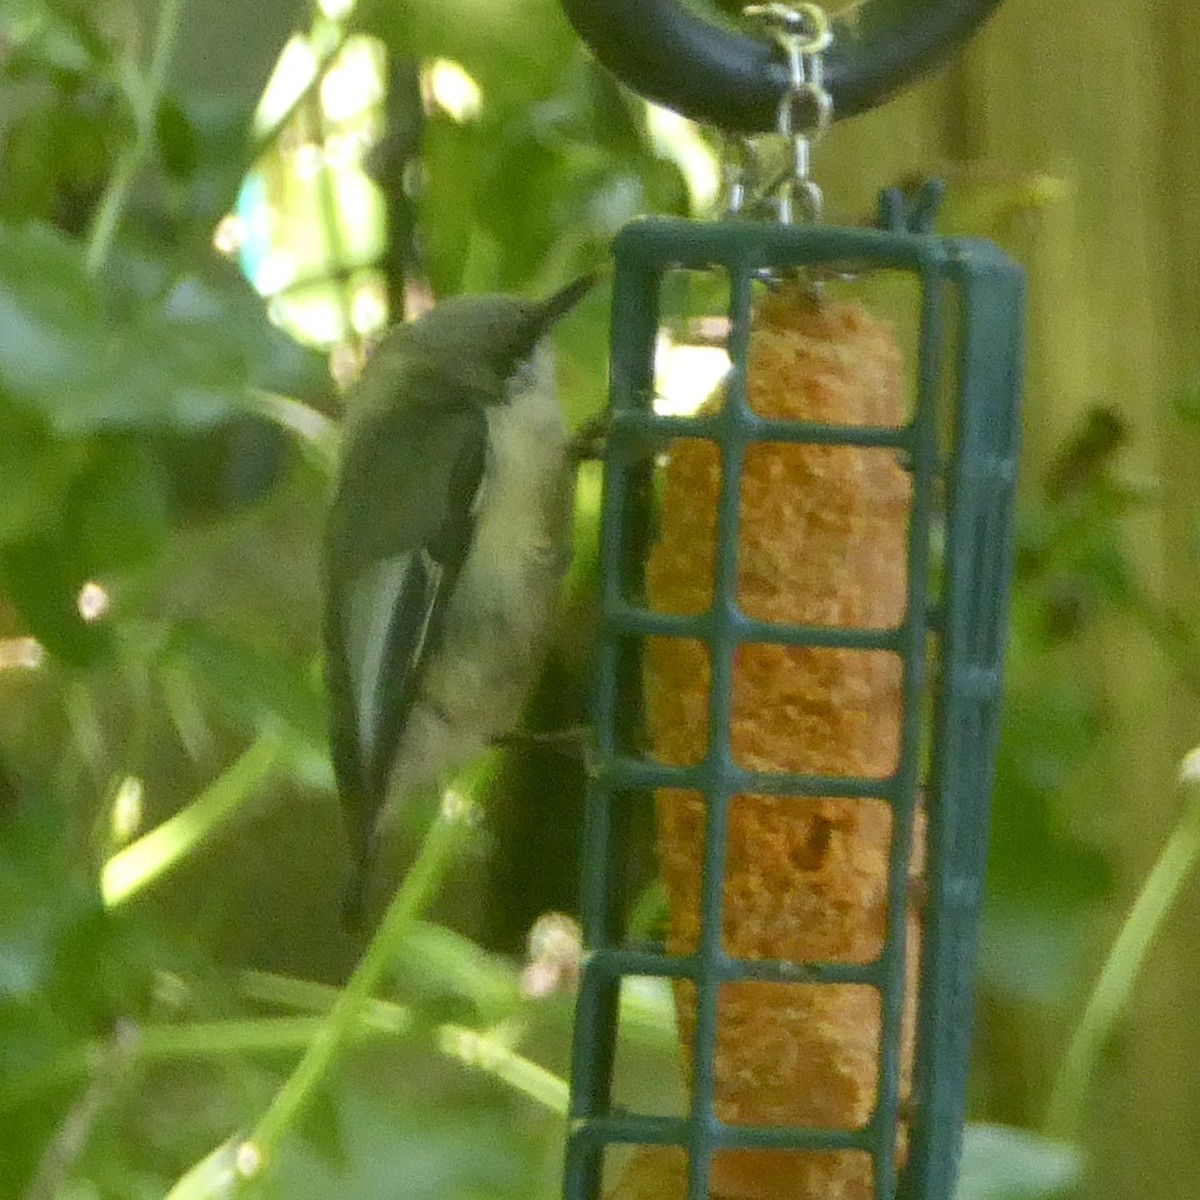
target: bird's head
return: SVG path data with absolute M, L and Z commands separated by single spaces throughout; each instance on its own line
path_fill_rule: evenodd
M 400 332 L 405 351 L 435 362 L 439 369 L 453 374 L 469 375 L 474 382 L 489 385 L 480 389 L 500 402 L 506 393 L 503 384 L 532 359 L 535 349 L 559 319 L 574 307 L 593 285 L 596 277 L 590 274 L 576 280 L 543 301 L 529 301 L 503 294 L 457 296 L 442 302 Z

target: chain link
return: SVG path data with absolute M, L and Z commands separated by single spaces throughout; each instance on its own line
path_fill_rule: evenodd
M 752 191 L 753 186 L 754 154 L 748 138 L 726 134 L 722 140 L 721 187 L 725 202 L 725 212 L 727 217 L 737 217 L 742 215 L 753 198 Z
M 778 133 L 791 143 L 790 169 L 772 182 L 766 192 L 774 197 L 778 218 L 785 225 L 798 220 L 813 222 L 820 220 L 823 208 L 822 192 L 810 174 L 811 151 L 832 121 L 832 97 L 824 85 L 823 54 L 832 41 L 832 26 L 824 10 L 812 2 L 795 5 L 774 3 L 748 5 L 742 10 L 747 17 L 755 19 L 769 31 L 787 55 L 789 81 L 778 108 Z M 744 164 L 736 179 L 728 174 L 730 211 L 739 211 L 745 202 Z

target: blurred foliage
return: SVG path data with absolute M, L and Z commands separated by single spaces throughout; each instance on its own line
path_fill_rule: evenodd
M 541 292 L 605 260 L 611 235 L 639 212 L 690 213 L 698 193 L 683 150 L 581 53 L 554 0 L 365 0 L 353 14 L 331 0 L 313 9 L 303 39 L 313 68 L 271 120 L 225 95 L 218 60 L 204 92 L 179 89 L 168 66 L 182 18 L 178 2 L 11 0 L 0 10 L 0 1131 L 0 1195 L 39 1200 L 138 1199 L 232 1194 L 240 1168 L 238 1139 L 255 1127 L 330 1010 L 361 948 L 336 921 L 345 853 L 326 754 L 318 664 L 316 566 L 336 399 L 324 350 L 354 357 L 388 310 L 469 289 Z M 343 1031 L 352 1044 L 340 1069 L 317 1082 L 259 1195 L 376 1197 L 499 1199 L 557 1194 L 570 997 L 527 998 L 516 953 L 536 913 L 573 907 L 582 766 L 567 759 L 514 756 L 476 788 L 490 818 L 438 883 L 437 922 L 404 921 L 378 1005 Z M 983 1024 L 975 1091 L 982 1123 L 969 1134 L 962 1200 L 1055 1196 L 1074 1185 L 1079 1163 L 1069 1147 L 993 1123 L 1039 1124 L 1041 1111 L 1006 1111 L 993 1005 L 1024 1014 L 1062 1005 L 1079 971 L 1081 943 L 1109 881 L 1110 863 L 1071 831 L 1106 718 L 1099 695 L 1070 665 L 1100 622 L 1123 619 L 1147 631 L 1200 692 L 1200 654 L 1192 627 L 1147 592 L 1122 553 L 1124 521 L 1157 501 L 1121 476 L 1121 422 L 1101 404 L 1024 493 L 982 976 Z M 679 1102 L 669 994 L 641 985 L 624 997 L 621 1097 L 647 1109 Z M 562 725 L 583 718 L 595 487 L 591 485 L 569 605 L 577 631 L 558 645 L 530 720 Z M 563 402 L 575 422 L 602 404 L 608 298 L 600 288 L 562 329 Z M 356 36 L 409 83 L 339 121 L 323 82 Z M 456 63 L 477 90 L 477 110 L 455 113 L 429 89 L 425 67 Z M 409 216 L 403 247 L 375 268 L 354 247 L 380 247 L 383 203 L 372 177 Z M 304 264 L 260 275 L 263 260 L 302 244 Z M 650 883 L 635 920 L 649 931 L 659 902 Z M 1178 400 L 1177 419 L 1200 425 L 1195 392 Z
M 0 647 L 0 754 L 5 764 L 0 893 L 0 1195 L 38 1197 L 161 1197 L 198 1162 L 174 1195 L 223 1195 L 238 1165 L 233 1135 L 253 1129 L 332 1001 L 300 980 L 341 981 L 361 949 L 336 920 L 346 856 L 327 762 L 317 659 L 315 559 L 329 477 L 323 421 L 335 392 L 324 357 L 279 330 L 270 315 L 302 333 L 314 305 L 353 313 L 336 338 L 378 331 L 381 309 L 355 309 L 354 232 L 379 240 L 378 207 L 360 198 L 378 164 L 371 145 L 414 122 L 412 93 L 337 120 L 339 96 L 327 81 L 343 50 L 378 32 L 393 59 L 464 63 L 483 97 L 476 116 L 452 115 L 426 94 L 421 161 L 403 177 L 421 239 L 388 268 L 405 274 L 389 297 L 502 287 L 536 293 L 603 261 L 611 234 L 640 210 L 686 211 L 684 178 L 650 143 L 643 110 L 586 61 L 553 5 L 462 4 L 373 5 L 343 24 L 315 8 L 303 39 L 319 69 L 284 99 L 274 122 L 223 99 L 218 65 L 207 93 L 178 91 L 164 56 L 179 34 L 180 6 L 30 0 L 0 14 Z M 305 1105 L 262 1192 L 287 1196 L 388 1195 L 481 1197 L 553 1195 L 559 1165 L 569 998 L 524 999 L 517 964 L 441 927 L 415 925 L 388 965 L 395 1008 Z M 447 903 L 467 928 L 515 951 L 534 911 L 570 905 L 575 885 L 569 852 L 559 875 L 481 910 L 483 894 Z M 596 296 L 563 333 L 564 398 L 575 419 L 597 408 L 603 387 L 605 300 Z M 567 841 L 581 794 L 578 764 L 538 760 L 506 767 L 493 791 L 488 839 L 504 841 L 514 794 L 561 789 Z M 659 988 L 629 1018 L 640 1075 L 674 1056 L 669 1000 Z M 581 703 L 580 646 L 567 646 L 551 671 Z M 214 236 L 273 297 L 263 300 L 213 244 Z M 447 886 L 482 864 L 482 833 Z

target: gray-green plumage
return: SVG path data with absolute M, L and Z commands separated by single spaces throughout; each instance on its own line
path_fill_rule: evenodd
M 348 908 L 355 911 L 374 855 L 379 823 L 388 798 L 437 781 L 515 725 L 545 649 L 561 579 L 569 560 L 572 475 L 565 427 L 554 396 L 552 359 L 545 336 L 552 324 L 588 287 L 585 279 L 538 305 L 503 296 L 462 297 L 445 302 L 414 323 L 392 330 L 374 352 L 348 397 L 342 465 L 326 538 L 324 631 L 332 756 L 357 872 Z

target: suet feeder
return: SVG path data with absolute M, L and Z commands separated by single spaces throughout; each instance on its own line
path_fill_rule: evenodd
M 996 0 L 944 0 L 904 11 L 902 27 L 881 25 L 868 3 L 854 34 L 829 40 L 820 10 L 767 5 L 774 43 L 709 25 L 671 0 L 563 0 L 570 18 L 601 61 L 643 94 L 730 131 L 778 130 L 793 152 L 788 170 L 756 198 L 734 179 L 734 213 L 717 222 L 642 219 L 617 236 L 612 316 L 611 409 L 601 526 L 601 611 L 582 903 L 586 951 L 577 1010 L 565 1199 L 951 1200 L 961 1144 L 972 998 L 1012 553 L 1023 298 L 1022 272 L 992 244 L 931 233 L 937 189 L 928 184 L 914 203 L 885 191 L 876 228 L 829 228 L 813 220 L 821 197 L 807 175 L 809 135 L 823 118 L 867 109 L 942 56 L 994 7 Z M 666 976 L 674 985 L 688 1097 L 685 1116 L 657 1116 L 616 1104 L 613 1092 L 622 979 Z M 691 277 L 723 281 L 726 309 L 720 321 L 730 365 L 719 391 L 688 417 L 655 411 L 655 353 L 671 290 Z M 635 943 L 624 930 L 629 819 L 652 791 L 670 917 L 665 943 Z M 848 292 L 851 278 L 869 298 L 899 279 L 913 301 L 911 344 Z M 604 1170 L 609 1150 L 635 1146 L 623 1173 Z

